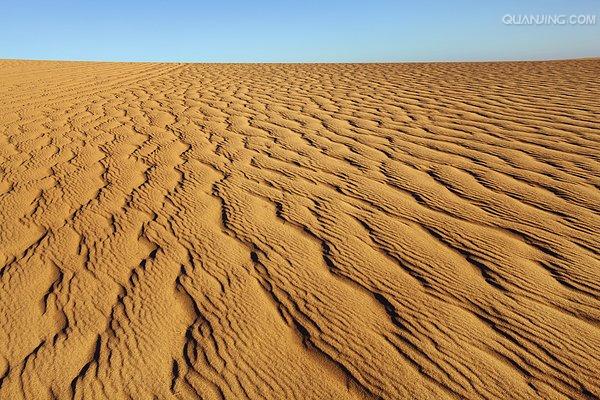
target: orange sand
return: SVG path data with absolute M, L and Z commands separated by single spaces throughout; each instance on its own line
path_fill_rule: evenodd
M 217 65 L 0 61 L 0 399 L 239 399 L 464 398 L 469 399 L 598 398 L 600 387 L 600 59 L 558 62 L 353 65 Z

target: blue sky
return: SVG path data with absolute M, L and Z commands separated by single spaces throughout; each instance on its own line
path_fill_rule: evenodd
M 335 62 L 497 60 L 553 59 L 600 56 L 600 1 L 567 0 L 561 1 L 435 1 L 331 0 L 285 0 L 211 1 L 115 1 L 109 0 L 47 1 L 1 0 L 0 5 L 0 58 L 84 60 L 224 62 Z M 516 26 L 502 24 L 502 17 L 507 14 L 594 14 L 597 20 L 595 25 Z

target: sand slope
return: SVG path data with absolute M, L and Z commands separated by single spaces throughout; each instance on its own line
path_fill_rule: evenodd
M 471 399 L 592 398 L 600 396 L 600 61 L 386 65 L 214 65 L 0 61 L 0 399 L 170 399 L 257 399 L 462 398 Z

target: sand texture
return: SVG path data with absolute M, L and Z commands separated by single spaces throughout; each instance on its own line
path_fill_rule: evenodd
M 0 399 L 460 399 L 590 399 L 600 395 L 600 59 L 556 62 L 352 65 L 96 63 L 0 61 Z

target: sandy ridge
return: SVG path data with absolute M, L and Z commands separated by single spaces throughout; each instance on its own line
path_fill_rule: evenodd
M 238 65 L 32 62 L 0 61 L 0 339 L 0 398 L 542 398 L 592 398 L 600 396 L 597 371 L 600 367 L 600 252 L 600 141 L 598 60 L 560 62 L 419 64 Z

